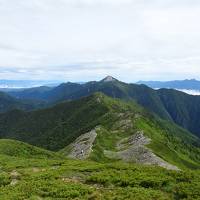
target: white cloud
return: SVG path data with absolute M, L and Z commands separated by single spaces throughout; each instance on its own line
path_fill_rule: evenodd
M 191 95 L 196 95 L 200 96 L 200 91 L 198 90 L 192 90 L 184 89 L 180 90 L 182 89 L 176 89 L 178 90 Z
M 66 79 L 74 81 L 99 79 L 108 74 L 115 76 L 120 79 L 130 81 L 156 79 L 165 80 L 191 78 L 196 78 L 200 79 L 200 29 L 199 23 L 200 13 L 200 2 L 196 0 L 178 0 L 174 1 L 170 0 L 165 1 L 155 0 L 55 0 L 0 0 L 0 78 L 23 79 L 31 78 L 32 79 Z

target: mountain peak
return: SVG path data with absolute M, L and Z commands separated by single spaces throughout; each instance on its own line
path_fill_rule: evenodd
M 117 81 L 117 79 L 116 79 L 111 76 L 109 76 L 105 77 L 102 81 L 103 82 L 110 82 Z

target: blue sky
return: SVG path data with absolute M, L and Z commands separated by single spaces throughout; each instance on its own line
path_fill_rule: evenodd
M 166 80 L 192 78 L 200 79 L 200 27 L 199 23 L 200 15 L 200 1 L 194 0 L 93 0 L 0 0 L 0 79 L 46 79 L 79 81 L 98 80 L 107 75 L 111 75 L 121 80 L 132 82 L 139 80 Z

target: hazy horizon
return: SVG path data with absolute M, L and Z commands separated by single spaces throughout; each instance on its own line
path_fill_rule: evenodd
M 74 82 L 81 83 L 93 81 L 100 81 L 107 77 L 108 76 L 110 76 L 120 81 L 126 82 L 129 83 L 136 83 L 141 81 L 148 82 L 163 82 L 180 81 L 191 80 L 200 81 L 200 79 L 191 78 L 181 79 L 162 80 L 158 79 L 152 80 L 151 79 L 147 80 L 144 80 L 140 79 L 142 80 L 129 81 L 123 80 L 119 78 L 115 77 L 117 76 L 108 75 L 107 76 L 103 76 L 97 79 L 89 79 L 84 81 L 80 79 L 80 80 L 75 81 L 68 79 L 69 80 L 65 79 L 60 79 L 62 80 L 56 79 L 58 80 L 54 79 L 22 79 L 24 78 L 20 79 L 6 79 L 0 78 L 0 81 L 20 81 L 25 82 L 23 81 L 38 82 L 44 82 L 55 83 L 70 82 Z

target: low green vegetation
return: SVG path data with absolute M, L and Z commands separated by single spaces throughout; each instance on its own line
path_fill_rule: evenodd
M 106 162 L 110 161 L 104 154 L 104 150 L 107 150 L 116 151 L 116 143 L 121 139 L 129 135 L 129 133 L 126 134 L 126 133 L 118 131 L 116 132 L 111 132 L 106 129 L 102 127 L 101 126 L 99 130 L 97 130 L 97 137 L 94 144 L 92 154 L 90 155 L 90 159 L 95 161 L 102 162 Z
M 0 199 L 10 200 L 41 199 L 62 199 L 99 200 L 103 199 L 112 200 L 128 200 L 132 199 L 137 200 L 172 200 L 170 199 L 179 200 L 184 199 L 195 200 L 200 198 L 200 171 L 194 170 L 196 171 L 170 171 L 157 167 L 143 166 L 132 164 L 127 164 L 119 162 L 104 163 L 99 163 L 88 161 L 81 161 L 61 159 L 31 159 L 4 155 L 0 155 L 0 164 L 1 168 L 0 175 Z
M 43 149 L 27 144 L 19 141 L 7 139 L 1 139 L 0 142 L 0 154 L 17 157 L 28 158 L 38 158 L 49 159 L 47 158 L 53 159 L 58 158 L 60 155 L 60 158 L 62 158 L 61 155 L 57 154 L 58 153 L 53 152 Z

